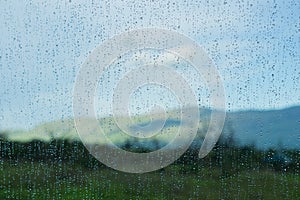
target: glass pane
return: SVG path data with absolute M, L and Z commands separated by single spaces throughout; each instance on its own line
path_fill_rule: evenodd
M 121 0 L 109 1 L 42 1 L 30 0 L 22 2 L 1 0 L 0 6 L 0 199 L 300 199 L 300 47 L 300 1 L 138 1 Z

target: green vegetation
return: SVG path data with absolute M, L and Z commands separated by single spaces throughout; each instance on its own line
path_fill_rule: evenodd
M 0 199 L 275 199 L 300 199 L 300 177 L 299 173 L 300 167 L 300 152 L 296 150 L 283 150 L 279 152 L 275 150 L 260 151 L 251 146 L 241 147 L 231 144 L 226 140 L 222 139 L 208 156 L 202 160 L 197 157 L 198 149 L 197 145 L 190 149 L 175 163 L 165 168 L 155 172 L 143 174 L 129 174 L 115 171 L 104 166 L 92 157 L 80 142 L 64 140 L 53 140 L 49 142 L 33 141 L 24 143 L 7 141 L 3 136 L 0 140 L 1 144 L 0 158 Z M 130 149 L 137 152 L 145 151 L 140 149 Z M 128 149 L 132 146 L 128 143 L 124 146 Z M 290 160 L 284 159 L 286 156 Z
M 18 163 L 3 163 L 0 165 L 1 169 L 1 181 L 0 198 L 3 199 L 190 199 L 275 199 L 299 199 L 300 195 L 299 188 L 300 179 L 298 175 L 287 173 L 277 173 L 266 170 L 248 170 L 236 172 L 230 176 L 223 176 L 221 168 L 198 168 L 190 172 L 182 172 L 182 168 L 189 167 L 182 165 L 172 165 L 163 170 L 145 174 L 128 174 L 105 168 L 94 170 L 88 169 L 79 165 L 72 166 L 64 164 L 40 163 L 30 162 Z

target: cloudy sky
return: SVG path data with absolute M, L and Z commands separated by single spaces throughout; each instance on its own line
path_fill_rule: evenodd
M 23 2 L 11 0 L 0 2 L 0 78 L 1 82 L 0 91 L 0 129 L 7 128 L 30 128 L 39 123 L 72 117 L 72 92 L 77 74 L 82 64 L 91 51 L 100 44 L 117 34 L 137 28 L 155 27 L 173 30 L 182 33 L 196 41 L 206 51 L 217 67 L 224 82 L 227 100 L 226 104 L 227 110 L 264 109 L 281 108 L 300 104 L 300 1 L 267 1 L 263 0 L 255 1 L 179 1 L 79 1 L 74 0 L 66 1 L 41 1 L 36 0 Z

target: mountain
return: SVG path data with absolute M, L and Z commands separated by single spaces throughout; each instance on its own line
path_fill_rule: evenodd
M 300 106 L 278 110 L 268 110 L 260 111 L 256 110 L 232 112 L 227 113 L 225 124 L 222 135 L 224 139 L 232 134 L 239 145 L 254 145 L 259 149 L 277 148 L 300 149 Z M 73 118 L 68 120 L 45 123 L 40 125 L 29 131 L 8 131 L 7 136 L 10 140 L 29 141 L 34 139 L 45 140 L 49 140 L 52 138 L 58 138 L 72 140 L 80 140 L 75 128 Z M 178 110 L 170 112 L 166 121 L 159 117 L 155 117 L 153 121 L 147 116 L 138 116 L 134 118 L 133 123 L 129 127 L 130 130 L 136 131 L 143 127 L 149 133 L 154 126 L 163 124 L 163 129 L 154 137 L 143 139 L 140 144 L 149 144 L 155 140 L 164 144 L 171 140 L 179 127 L 184 129 L 187 124 L 180 122 L 180 118 L 176 117 L 176 112 L 178 115 Z M 104 143 L 103 139 L 98 136 L 97 132 L 103 130 L 108 138 L 114 143 L 121 145 L 133 138 L 125 134 L 119 129 L 112 118 L 107 117 L 99 120 L 99 126 L 93 135 L 85 135 L 85 140 L 94 143 Z M 209 119 L 211 110 L 203 108 L 200 112 L 200 122 L 199 133 L 196 141 L 202 142 Z M 147 128 L 147 125 L 152 122 L 152 126 Z
M 272 147 L 283 148 L 295 148 L 300 149 L 300 106 L 277 110 L 255 111 L 256 110 L 248 111 L 233 112 L 227 114 L 226 125 L 231 125 L 234 132 L 236 137 L 241 144 L 255 144 L 256 147 L 264 149 Z

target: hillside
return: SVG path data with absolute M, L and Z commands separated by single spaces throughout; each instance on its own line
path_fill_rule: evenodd
M 254 145 L 260 149 L 265 149 L 273 147 L 281 148 L 300 149 L 300 106 L 279 110 L 255 111 L 257 110 L 248 111 L 231 112 L 227 113 L 226 121 L 223 134 L 223 137 L 227 137 L 232 132 L 237 142 L 242 145 Z M 69 120 L 51 122 L 40 125 L 29 131 L 7 131 L 7 136 L 10 140 L 23 141 L 29 141 L 34 139 L 43 140 L 49 140 L 52 138 L 58 138 L 72 140 L 80 140 L 75 128 L 73 119 L 67 119 Z M 122 145 L 125 142 L 132 139 L 131 137 L 125 134 L 117 127 L 112 118 L 103 118 L 99 120 L 99 128 L 96 132 L 103 130 L 106 134 L 114 143 Z M 176 118 L 173 112 L 164 124 L 164 128 L 160 131 L 156 137 L 153 137 L 141 142 L 146 145 L 147 141 L 157 140 L 163 143 L 168 142 L 174 135 L 179 127 L 184 128 L 185 124 L 180 122 L 179 118 Z M 198 138 L 197 141 L 201 142 L 205 132 L 205 128 L 208 122 L 210 110 L 204 109 L 200 113 L 201 119 Z M 131 125 L 130 129 L 134 130 L 141 126 L 146 126 L 149 122 L 148 116 L 141 116 L 134 119 L 135 125 Z M 95 134 L 87 136 L 91 142 L 101 143 L 104 141 Z M 153 121 L 153 125 L 160 124 L 160 118 L 158 118 Z

